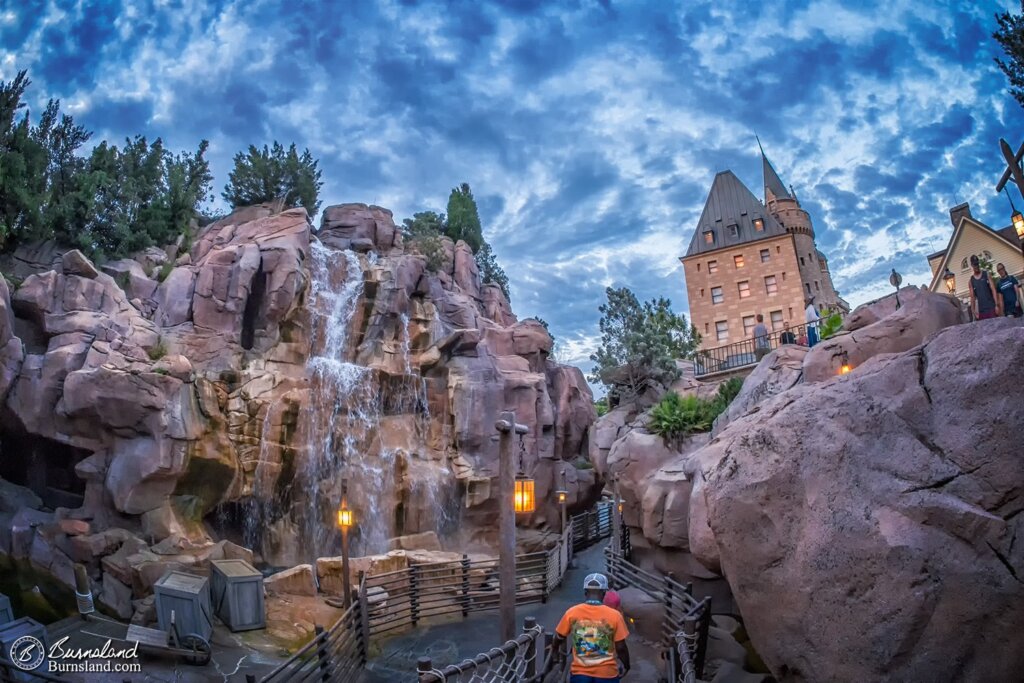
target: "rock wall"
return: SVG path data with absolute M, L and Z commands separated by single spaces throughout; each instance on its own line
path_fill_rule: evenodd
M 64 252 L 49 244 L 7 258 L 19 284 L 12 292 L 0 278 L 0 477 L 14 482 L 18 504 L 0 506 L 0 551 L 52 572 L 71 586 L 71 562 L 87 563 L 101 604 L 129 617 L 166 567 L 194 567 L 221 556 L 252 556 L 244 541 L 251 541 L 257 560 L 287 566 L 338 553 L 331 534 L 315 549 L 304 535 L 303 519 L 329 529 L 340 491 L 329 488 L 344 475 L 353 480 L 349 493 L 355 511 L 386 510 L 379 523 L 387 535 L 436 530 L 444 508 L 449 530 L 461 528 L 484 546 L 491 540 L 498 453 L 493 424 L 502 410 L 515 409 L 519 421 L 530 425 L 522 464 L 536 477 L 540 509 L 521 524 L 542 527 L 559 517 L 549 494 L 564 469 L 574 507 L 596 498 L 598 482 L 588 463 L 588 430 L 596 416 L 582 372 L 550 360 L 551 339 L 536 320 L 517 321 L 497 286 L 481 285 L 474 258 L 465 243 L 445 245 L 451 257 L 438 273 L 429 271 L 424 257 L 406 248 L 388 210 L 358 203 L 326 208 L 320 230 L 314 230 L 302 208 L 275 213 L 270 206 L 248 207 L 197 230 L 189 249 L 182 242 L 97 267 L 76 251 Z M 325 329 L 333 322 L 317 302 L 352 284 L 352 313 L 337 362 L 356 369 L 370 400 L 360 409 L 373 413 L 357 440 L 351 433 L 351 398 L 328 392 L 309 359 L 323 353 Z M 333 459 L 330 471 L 311 467 L 330 443 L 355 442 L 360 456 Z
M 624 472 L 626 515 L 643 560 L 694 579 L 713 595 L 716 612 L 737 610 L 756 648 L 779 681 L 856 680 L 1012 680 L 1024 662 L 1019 636 L 1024 619 L 1024 556 L 1019 541 L 1024 483 L 1019 434 L 1024 430 L 1021 384 L 1024 379 L 1024 325 L 1013 319 L 966 324 L 961 305 L 950 297 L 914 289 L 902 291 L 899 310 L 891 296 L 852 312 L 843 333 L 810 349 L 787 346 L 772 352 L 757 366 L 730 407 L 716 422 L 709 442 L 691 442 L 674 454 L 644 431 L 642 417 L 625 430 L 623 417 L 610 413 L 595 426 L 595 461 Z M 844 351 L 854 370 L 838 375 Z

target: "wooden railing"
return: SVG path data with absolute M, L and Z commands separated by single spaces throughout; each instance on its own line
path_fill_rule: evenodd
M 693 359 L 694 375 L 696 377 L 739 369 L 754 364 L 758 362 L 757 354 L 758 340 L 751 338 L 729 344 L 696 352 Z M 791 327 L 789 330 L 779 330 L 768 332 L 767 341 L 761 344 L 769 350 L 775 349 L 782 345 L 781 336 L 787 332 L 793 335 L 796 344 L 802 342 L 805 346 L 808 324 Z
M 611 536 L 613 531 L 612 502 L 599 502 L 594 509 L 571 517 L 571 524 L 573 532 L 573 548 L 577 551 L 591 546 L 602 540 Z
M 317 625 L 314 638 L 288 660 L 260 680 L 264 683 L 296 683 L 308 681 L 332 681 L 343 683 L 357 679 L 365 664 L 368 653 L 368 632 L 362 600 L 356 600 L 328 631 Z

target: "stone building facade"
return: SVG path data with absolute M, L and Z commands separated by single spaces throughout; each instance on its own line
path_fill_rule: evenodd
M 848 312 L 850 307 L 839 295 L 833 284 L 826 257 L 816 246 L 812 221 L 791 190 L 787 190 L 763 152 L 764 201 L 759 200 L 730 170 L 716 175 L 686 255 L 681 257 L 689 300 L 691 320 L 703 337 L 700 349 L 708 349 L 751 338 L 757 314 L 761 313 L 770 330 L 781 330 L 786 321 L 792 326 L 803 324 L 806 305 L 812 296 L 816 306 Z

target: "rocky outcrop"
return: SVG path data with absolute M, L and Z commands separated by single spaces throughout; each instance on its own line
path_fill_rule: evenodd
M 753 639 L 778 680 L 1012 680 L 1024 664 L 1018 636 L 1024 626 L 1024 550 L 1016 540 L 1024 534 L 1020 501 L 1024 499 L 1024 470 L 1020 465 L 1020 435 L 1024 422 L 1016 398 L 1024 378 L 1024 325 L 1012 319 L 952 327 L 907 353 L 876 357 L 845 377 L 799 386 L 766 402 L 758 413 L 737 419 L 707 450 L 707 496 L 709 525 L 717 542 L 722 564 Z
M 640 561 L 695 578 L 695 588 L 712 593 L 717 612 L 736 606 L 756 647 L 778 680 L 1008 680 L 1022 663 L 1012 640 L 1024 621 L 1021 599 L 1024 558 L 1017 547 L 1022 480 L 1015 441 L 1024 424 L 1014 398 L 1024 370 L 1021 354 L 1024 326 L 1012 319 L 962 325 L 963 309 L 950 297 L 914 289 L 901 291 L 899 310 L 892 296 L 871 304 L 847 318 L 847 331 L 808 350 L 786 346 L 768 355 L 746 380 L 740 394 L 715 424 L 712 440 L 669 455 L 657 444 L 641 449 L 652 462 L 630 455 L 637 470 L 621 480 L 627 499 L 639 500 L 639 519 L 629 520 Z M 641 439 L 614 412 L 596 424 L 595 438 L 617 433 L 607 458 Z M 845 351 L 853 371 L 839 376 L 837 358 Z M 719 597 L 714 577 L 727 577 L 729 592 Z
M 551 361 L 552 339 L 536 320 L 517 321 L 500 287 L 482 285 L 474 256 L 466 244 L 442 240 L 446 257 L 436 272 L 422 255 L 407 252 L 389 210 L 351 203 L 327 208 L 320 230 L 313 231 L 304 210 L 251 206 L 194 231 L 191 248 L 182 252 L 183 241 L 97 266 L 79 252 L 50 247 L 21 255 L 19 285 L 12 292 L 0 281 L 0 461 L 23 493 L 0 505 L 0 552 L 16 555 L 70 583 L 72 562 L 87 564 L 98 601 L 111 611 L 143 623 L 150 618 L 152 585 L 167 569 L 196 568 L 225 555 L 253 556 L 223 538 L 242 539 L 257 551 L 257 560 L 281 567 L 339 551 L 332 530 L 342 471 L 353 481 L 348 496 L 360 522 L 352 537 L 357 553 L 383 552 L 390 537 L 402 536 L 398 547 L 440 550 L 459 528 L 485 547 L 492 541 L 498 455 L 493 423 L 509 408 L 531 429 L 523 444 L 523 467 L 536 478 L 540 509 L 523 523 L 542 528 L 560 516 L 550 493 L 565 477 L 572 507 L 585 505 L 596 496 L 599 479 L 588 463 L 589 429 L 595 418 L 590 391 L 580 371 Z M 268 581 L 305 594 L 310 569 Z M 324 579 L 329 590 L 338 581 L 329 567 Z

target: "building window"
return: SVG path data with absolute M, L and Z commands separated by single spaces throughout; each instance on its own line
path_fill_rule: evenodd
M 701 269 L 701 265 L 700 262 L 697 262 L 697 264 L 696 268 L 699 273 Z
M 814 283 L 816 292 L 817 291 L 820 291 L 819 281 L 815 281 Z
M 702 288 L 700 290 L 700 296 L 703 298 L 705 295 L 705 290 L 706 289 Z
M 968 258 L 964 258 L 961 263 L 961 268 L 964 270 L 968 269 L 968 262 L 969 264 Z
M 736 268 L 740 268 L 744 267 L 744 257 L 741 253 L 740 255 L 734 255 L 734 265 Z
M 705 243 L 708 244 L 714 244 L 714 232 L 710 230 L 703 232 Z
M 723 288 L 722 287 L 712 287 L 711 292 L 712 300 L 713 304 L 719 304 L 724 302 Z
M 707 266 L 708 264 L 708 273 L 713 274 L 718 272 L 717 260 L 709 260 Z
M 781 248 L 778 244 L 776 247 L 777 254 L 780 253 L 781 253 Z
M 748 298 L 750 295 L 749 281 L 741 281 L 737 283 L 739 295 L 740 299 Z
M 783 329 L 783 315 L 781 310 L 780 310 L 770 312 L 771 323 L 773 331 L 777 331 Z
M 761 262 L 770 262 L 770 249 L 760 249 L 760 256 Z
M 801 265 L 805 265 L 805 260 L 803 256 L 799 256 Z
M 782 273 L 782 280 L 785 281 L 786 279 L 786 273 L 784 270 Z
M 752 336 L 754 328 L 756 324 L 755 316 L 751 315 L 752 316 L 744 316 L 742 320 L 744 332 L 744 338 L 748 338 Z
M 729 224 L 728 228 L 730 236 L 734 238 L 738 238 L 739 234 L 738 225 L 736 224 Z
M 812 293 L 811 292 L 811 290 L 810 283 L 805 283 L 805 286 L 808 294 Z
M 770 295 L 776 294 L 778 290 L 776 276 L 772 275 L 764 277 L 766 293 Z
M 728 321 L 716 321 L 716 336 L 718 341 L 728 341 Z
M 762 218 L 755 218 L 753 221 L 753 225 L 756 232 L 762 232 L 764 229 L 764 223 Z
M 708 334 L 709 332 L 709 323 L 705 322 L 704 324 L 705 330 L 705 334 Z
M 793 309 L 792 307 L 788 307 L 788 315 L 789 319 L 793 319 Z

